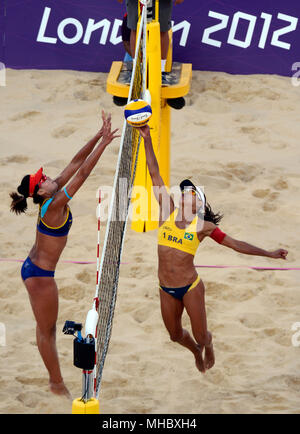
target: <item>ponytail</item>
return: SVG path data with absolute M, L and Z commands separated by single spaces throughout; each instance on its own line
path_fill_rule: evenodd
M 30 177 L 31 176 L 27 175 L 22 179 L 21 183 L 17 189 L 18 193 L 14 192 L 10 193 L 10 196 L 12 200 L 10 208 L 11 211 L 18 215 L 25 212 L 28 206 L 27 203 L 27 199 L 29 196 L 29 189 Z M 40 186 L 36 185 L 34 191 L 32 198 L 35 204 L 40 204 L 44 201 L 43 197 L 37 194 Z
M 13 199 L 12 200 L 10 208 L 11 212 L 13 212 L 18 215 L 25 212 L 27 209 L 27 198 L 22 195 L 17 194 L 19 193 L 13 192 L 9 194 L 11 195 L 9 196 Z
M 206 201 L 205 208 L 204 221 L 209 221 L 217 225 L 223 217 L 223 215 L 219 213 L 214 213 L 212 210 L 210 205 Z

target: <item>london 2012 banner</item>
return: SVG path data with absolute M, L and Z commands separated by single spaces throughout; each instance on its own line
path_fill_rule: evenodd
M 236 74 L 249 74 L 264 73 L 291 76 L 300 63 L 300 31 L 299 27 L 300 9 L 300 0 L 228 0 L 224 1 L 198 0 L 185 0 L 182 4 L 174 5 L 172 18 L 174 55 L 176 61 L 192 63 L 194 69 L 220 71 Z M 8 67 L 20 69 L 65 69 L 107 72 L 113 60 L 121 60 L 124 55 L 121 33 L 122 20 L 125 10 L 125 0 L 122 5 L 116 0 L 0 0 L 0 61 Z

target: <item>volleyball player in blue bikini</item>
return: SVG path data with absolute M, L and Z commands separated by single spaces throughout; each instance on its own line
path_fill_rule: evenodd
M 21 274 L 28 293 L 37 324 L 36 331 L 37 345 L 42 358 L 49 373 L 49 383 L 50 389 L 54 394 L 70 396 L 68 390 L 65 385 L 61 374 L 56 346 L 56 324 L 58 312 L 58 290 L 54 278 L 56 265 L 67 242 L 67 237 L 72 224 L 72 214 L 68 203 L 86 180 L 97 163 L 106 147 L 115 138 L 120 136 L 115 135 L 117 130 L 111 131 L 111 116 L 102 113 L 103 125 L 101 129 L 75 156 L 70 163 L 54 181 L 45 175 L 42 168 L 32 175 L 26 175 L 18 188 L 18 193 L 11 193 L 11 210 L 17 214 L 25 213 L 27 206 L 27 198 L 32 198 L 34 203 L 39 205 L 39 213 L 35 243 L 22 267 Z

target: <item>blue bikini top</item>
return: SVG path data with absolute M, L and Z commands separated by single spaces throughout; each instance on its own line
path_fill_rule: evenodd
M 40 207 L 39 215 L 37 225 L 37 229 L 39 232 L 49 236 L 60 237 L 67 236 L 70 230 L 72 223 L 72 214 L 70 209 L 68 206 L 68 211 L 66 220 L 61 226 L 54 228 L 47 225 L 43 220 L 44 217 L 48 209 L 54 198 L 54 197 L 50 199 L 46 199 Z M 68 194 L 65 187 L 64 192 L 69 199 L 73 199 Z

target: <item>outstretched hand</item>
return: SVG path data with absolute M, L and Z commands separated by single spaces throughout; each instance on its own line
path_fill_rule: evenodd
M 150 137 L 150 129 L 148 124 L 147 124 L 142 127 L 136 128 L 139 132 L 141 136 L 145 139 L 149 137 Z
M 282 259 L 286 260 L 286 257 L 288 253 L 288 251 L 284 249 L 280 249 L 276 250 L 272 252 L 270 252 L 270 257 L 276 259 Z
M 106 115 L 103 109 L 101 114 L 102 120 L 102 125 L 101 129 L 100 129 L 98 134 L 99 134 L 101 138 L 103 136 L 104 122 L 105 124 Z
M 111 114 L 106 115 L 104 111 L 102 113 L 103 124 L 102 129 L 102 143 L 106 145 L 110 144 L 115 138 L 120 137 L 120 135 L 118 135 L 114 134 L 118 131 L 118 128 L 112 131 L 111 130 Z

